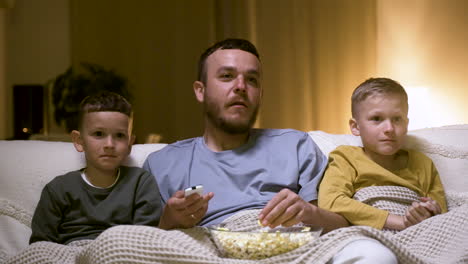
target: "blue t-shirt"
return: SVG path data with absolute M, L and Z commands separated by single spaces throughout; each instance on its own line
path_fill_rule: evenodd
M 327 164 L 326 157 L 307 133 L 289 129 L 253 129 L 247 143 L 236 149 L 218 152 L 213 152 L 206 146 L 203 137 L 192 138 L 171 144 L 160 150 L 149 155 L 143 167 L 156 177 L 164 204 L 177 191 L 196 185 L 204 185 L 204 192 L 214 192 L 215 196 L 210 200 L 208 210 L 200 225 L 208 225 L 220 223 L 226 218 L 240 210 L 262 208 L 283 188 L 287 188 L 297 193 L 306 201 L 317 200 L 317 188 Z

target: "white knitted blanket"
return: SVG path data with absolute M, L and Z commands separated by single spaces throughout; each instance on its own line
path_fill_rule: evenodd
M 447 198 L 450 212 L 435 216 L 396 234 L 390 232 L 378 230 L 370 227 L 358 226 L 343 228 L 327 233 L 318 239 L 287 253 L 261 260 L 245 260 L 222 258 L 216 248 L 205 229 L 200 227 L 188 229 L 167 231 L 145 226 L 116 226 L 105 231 L 95 240 L 67 246 L 46 242 L 35 243 L 18 255 L 10 259 L 7 263 L 147 263 L 325 263 L 348 243 L 352 241 L 368 237 L 378 240 L 394 252 L 401 263 L 468 263 L 468 193 L 448 193 Z M 355 198 L 378 207 L 400 214 L 415 197 L 411 190 L 399 187 L 370 187 L 360 191 Z M 257 225 L 258 210 L 239 212 L 225 221 L 230 224 L 250 229 Z

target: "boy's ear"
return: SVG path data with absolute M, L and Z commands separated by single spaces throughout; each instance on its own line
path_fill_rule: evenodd
M 354 136 L 360 136 L 359 125 L 358 125 L 356 120 L 353 118 L 352 117 L 349 121 L 349 124 L 351 132 Z
M 196 81 L 193 83 L 193 87 L 196 98 L 199 103 L 202 103 L 204 100 L 204 96 L 205 88 L 204 84 L 200 81 Z
M 82 139 L 79 131 L 75 130 L 74 129 L 71 133 L 71 137 L 75 148 L 78 152 L 83 152 L 84 150 L 83 144 L 83 140 Z
M 136 136 L 132 134 L 130 138 L 128 149 L 128 155 L 130 155 L 132 148 L 133 145 L 136 139 Z

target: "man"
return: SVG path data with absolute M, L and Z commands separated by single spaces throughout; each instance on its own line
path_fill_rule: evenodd
M 293 130 L 253 129 L 263 92 L 261 81 L 262 72 L 258 53 L 255 47 L 249 41 L 238 39 L 227 39 L 216 44 L 205 52 L 200 58 L 198 80 L 194 82 L 193 87 L 197 100 L 204 106 L 204 124 L 205 128 L 203 136 L 174 143 L 160 151 L 150 154 L 143 167 L 156 176 L 163 200 L 166 204 L 161 222 L 165 229 L 193 227 L 198 224 L 207 225 L 218 223 L 240 210 L 262 208 L 259 219 L 263 225 L 273 227 L 280 225 L 289 226 L 302 222 L 323 227 L 325 232 L 348 225 L 345 219 L 337 214 L 318 208 L 315 202 L 317 198 L 317 186 L 327 165 L 327 158 L 306 133 Z M 182 190 L 193 185 L 203 185 L 207 192 L 204 196 L 194 195 L 185 198 Z
M 294 130 L 252 129 L 260 104 L 263 92 L 261 81 L 262 72 L 258 52 L 249 41 L 238 39 L 227 39 L 213 45 L 200 57 L 198 79 L 193 85 L 196 98 L 204 107 L 204 136 L 177 142 L 149 155 L 144 165 L 156 178 L 165 207 L 159 225 L 161 229 L 142 226 L 119 226 L 108 229 L 95 240 L 92 246 L 84 250 L 82 260 L 94 263 L 113 263 L 126 260 L 130 254 L 134 263 L 188 263 L 225 263 L 226 259 L 219 257 L 204 230 L 194 226 L 199 225 L 207 226 L 218 223 L 239 212 L 251 209 L 260 209 L 258 217 L 262 225 L 273 227 L 281 225 L 290 226 L 301 222 L 323 227 L 324 232 L 349 225 L 340 215 L 316 207 L 317 188 L 327 164 L 327 159 L 307 133 Z M 366 250 L 368 239 L 360 235 L 358 240 L 354 241 L 348 246 L 337 241 L 316 244 L 313 248 L 306 248 L 291 255 L 283 254 L 274 257 L 274 263 L 306 263 L 327 260 L 337 252 L 331 263 L 396 263 L 396 259 L 392 252 L 380 244 L 373 247 L 372 251 Z M 186 197 L 183 189 L 201 184 L 207 192 L 203 195 L 193 194 Z M 319 261 L 315 250 L 324 250 Z M 330 247 L 340 243 L 330 254 Z M 273 259 L 264 259 L 265 263 L 270 263 Z M 175 229 L 168 231 L 162 229 Z

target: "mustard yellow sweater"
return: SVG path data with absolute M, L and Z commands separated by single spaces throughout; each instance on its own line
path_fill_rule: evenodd
M 389 213 L 384 210 L 378 209 L 355 200 L 352 198 L 356 192 L 363 188 L 371 186 L 399 186 L 406 187 L 416 192 L 422 197 L 429 197 L 435 200 L 441 207 L 443 212 L 447 212 L 447 207 L 443 187 L 436 168 L 431 160 L 421 152 L 412 150 L 408 150 L 408 164 L 407 168 L 395 171 L 389 171 L 371 160 L 364 152 L 363 148 L 352 146 L 340 146 L 329 154 L 329 164 L 319 188 L 318 205 L 323 208 L 337 213 L 343 216 L 353 225 L 364 225 L 373 227 L 378 229 L 382 229 L 385 223 Z

